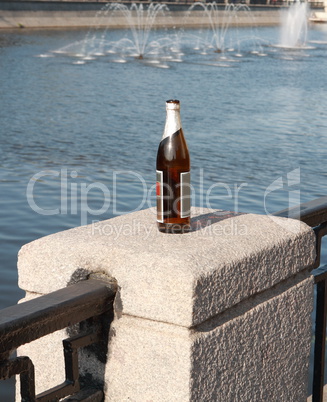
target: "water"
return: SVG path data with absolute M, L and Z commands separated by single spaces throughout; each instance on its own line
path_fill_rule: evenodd
M 300 201 L 304 202 L 326 194 L 325 184 L 327 174 L 325 156 L 327 143 L 326 96 L 327 78 L 325 68 L 327 33 L 325 25 L 310 28 L 308 35 L 309 49 L 284 50 L 271 46 L 279 41 L 279 31 L 276 27 L 255 29 L 264 56 L 259 56 L 247 42 L 243 41 L 239 57 L 231 51 L 222 55 L 209 51 L 204 55 L 192 50 L 188 44 L 179 43 L 183 53 L 178 63 L 172 59 L 164 61 L 167 68 L 156 68 L 145 60 L 125 59 L 124 63 L 115 63 L 110 54 L 76 65 L 77 56 L 52 52 L 84 41 L 87 31 L 40 31 L 0 32 L 1 107 L 0 112 L 0 172 L 1 194 L 0 222 L 1 258 L 0 309 L 13 304 L 24 295 L 17 285 L 17 252 L 22 245 L 42 236 L 100 219 L 105 219 L 153 204 L 153 189 L 156 152 L 165 121 L 165 100 L 172 98 L 180 99 L 183 125 L 192 160 L 192 181 L 194 188 L 194 204 L 261 214 L 272 212 L 285 208 L 294 201 L 295 190 L 300 190 Z M 106 31 L 105 41 L 117 41 L 129 33 L 117 31 Z M 0 393 L 5 401 L 12 401 L 12 387 L 1 382 Z M 266 189 L 282 176 L 285 184 L 271 192 Z M 253 38 L 253 29 L 243 29 L 238 32 L 242 38 Z M 207 33 L 191 30 L 186 34 L 199 38 Z M 286 180 L 288 173 L 296 178 L 294 185 Z M 154 36 L 166 36 L 168 32 L 155 31 Z

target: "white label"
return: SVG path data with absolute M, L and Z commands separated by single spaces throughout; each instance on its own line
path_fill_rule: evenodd
M 181 210 L 180 212 L 181 218 L 185 218 L 190 216 L 191 200 L 190 176 L 190 172 L 185 172 L 180 174 L 180 181 L 181 185 L 180 189 L 181 206 Z
M 162 223 L 164 222 L 163 213 L 164 208 L 163 201 L 163 171 L 156 170 L 156 186 L 157 206 L 157 221 Z

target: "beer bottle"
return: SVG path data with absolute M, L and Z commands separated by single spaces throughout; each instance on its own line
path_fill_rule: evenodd
M 177 100 L 168 100 L 166 103 L 166 122 L 162 138 L 158 149 L 156 167 L 156 184 L 157 206 L 157 222 L 159 231 L 167 233 L 184 233 L 190 231 L 190 213 L 191 201 L 190 178 L 190 160 L 188 148 L 185 140 L 182 128 L 180 114 L 180 102 Z

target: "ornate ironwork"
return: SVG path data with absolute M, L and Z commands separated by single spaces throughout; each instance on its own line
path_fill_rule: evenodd
M 39 402 L 58 401 L 65 397 L 69 396 L 65 401 L 76 401 L 99 402 L 103 400 L 102 384 L 97 385 L 94 381 L 92 386 L 83 387 L 79 372 L 78 349 L 92 345 L 97 345 L 97 352 L 99 356 L 105 357 L 107 350 L 109 326 L 113 318 L 113 301 L 116 288 L 115 283 L 94 279 L 88 279 L 49 294 L 5 309 L 0 312 L 0 380 L 7 379 L 15 375 L 20 375 L 21 397 L 23 402 Z M 28 356 L 10 358 L 11 352 L 24 344 L 61 329 L 73 326 L 78 323 L 77 334 L 63 341 L 63 346 L 65 362 L 65 381 L 59 385 L 36 396 L 35 394 L 34 364 Z

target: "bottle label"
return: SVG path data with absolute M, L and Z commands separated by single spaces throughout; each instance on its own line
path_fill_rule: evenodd
M 157 221 L 163 223 L 165 219 L 174 218 L 186 218 L 190 216 L 191 200 L 190 177 L 190 172 L 183 172 L 178 175 L 180 177 L 176 180 L 172 180 L 174 179 L 165 177 L 168 172 L 156 170 L 156 185 L 157 207 Z
M 158 171 L 157 169 L 156 174 L 156 186 L 157 206 L 157 221 L 163 223 L 164 219 L 163 213 L 164 209 L 163 200 L 164 200 L 163 193 L 163 171 Z
M 190 179 L 190 172 L 184 172 L 180 174 L 181 192 L 180 196 L 181 198 L 181 205 L 180 209 L 181 218 L 186 218 L 190 216 L 191 200 Z

